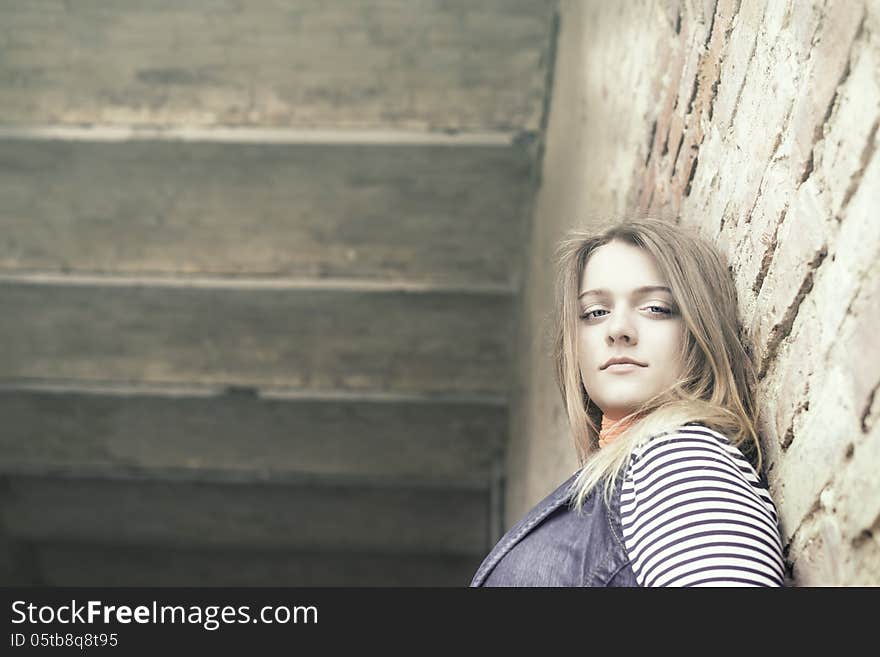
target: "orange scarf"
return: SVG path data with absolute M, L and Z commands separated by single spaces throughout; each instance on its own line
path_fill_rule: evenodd
M 610 427 L 615 421 L 609 420 L 603 413 L 602 420 L 602 424 L 598 439 L 600 448 L 605 446 L 611 442 L 628 428 L 632 424 L 633 420 L 630 420 L 626 422 L 620 423 L 615 427 Z

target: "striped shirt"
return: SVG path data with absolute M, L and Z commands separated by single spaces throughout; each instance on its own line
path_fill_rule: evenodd
M 672 432 L 656 436 L 634 450 L 621 489 L 621 518 L 624 542 L 636 579 L 641 586 L 782 586 L 784 581 L 782 549 L 775 506 L 752 466 L 726 437 L 702 425 L 686 425 Z

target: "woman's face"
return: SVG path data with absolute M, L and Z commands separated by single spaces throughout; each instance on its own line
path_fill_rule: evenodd
M 578 333 L 579 367 L 584 386 L 591 399 L 610 420 L 617 420 L 633 410 L 642 402 L 669 387 L 683 371 L 684 325 L 666 281 L 660 274 L 653 257 L 645 250 L 624 242 L 613 241 L 594 250 L 586 264 L 580 282 Z M 630 358 L 639 364 L 605 366 L 607 361 L 616 357 Z M 666 289 L 640 289 L 646 287 L 661 287 Z

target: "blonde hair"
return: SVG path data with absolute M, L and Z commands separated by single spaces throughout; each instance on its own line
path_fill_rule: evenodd
M 578 511 L 591 490 L 604 479 L 604 497 L 607 505 L 625 465 L 639 446 L 686 423 L 695 421 L 729 437 L 760 473 L 762 465 L 761 446 L 755 429 L 757 419 L 752 397 L 756 373 L 738 315 L 738 300 L 732 278 L 717 249 L 693 230 L 657 218 L 640 218 L 615 223 L 600 232 L 570 231 L 557 247 L 556 323 L 554 347 L 555 375 L 572 432 L 579 463 L 583 466 L 572 485 L 573 505 Z M 614 240 L 640 247 L 651 255 L 669 286 L 684 323 L 686 334 L 681 378 L 618 421 L 622 425 L 630 423 L 611 443 L 600 449 L 597 442 L 603 413 L 591 400 L 583 384 L 578 365 L 578 295 L 583 271 L 593 250 Z

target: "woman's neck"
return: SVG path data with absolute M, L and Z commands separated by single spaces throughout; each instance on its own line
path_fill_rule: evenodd
M 632 424 L 632 420 L 625 421 L 621 420 L 612 420 L 603 414 L 602 419 L 602 426 L 598 437 L 599 441 L 599 448 L 604 447 L 613 441 Z

